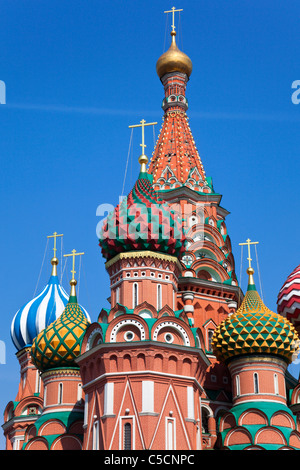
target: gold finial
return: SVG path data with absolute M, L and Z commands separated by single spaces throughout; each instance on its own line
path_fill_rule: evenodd
M 145 151 L 144 151 L 146 146 L 144 142 L 145 142 L 144 133 L 144 128 L 145 126 L 156 125 L 157 123 L 158 122 L 146 123 L 146 122 L 143 118 L 140 122 L 140 124 L 134 125 L 129 126 L 129 128 L 133 128 L 140 127 L 142 128 L 142 142 L 140 145 L 142 148 L 142 154 L 139 158 L 139 162 L 141 165 L 141 171 L 142 173 L 146 172 L 146 165 L 148 161 L 148 159 L 146 155 L 145 156 Z
M 51 258 L 51 263 L 53 267 L 52 270 L 52 275 L 55 276 L 57 275 L 57 266 L 59 262 L 58 258 L 56 256 L 57 249 L 56 246 L 56 238 L 58 237 L 62 237 L 63 235 L 64 234 L 59 234 L 56 232 L 54 232 L 53 235 L 47 236 L 47 238 L 54 238 L 54 245 L 53 249 L 54 255 L 52 259 Z
M 75 249 L 73 249 L 71 254 L 65 254 L 64 257 L 68 257 L 72 256 L 73 257 L 72 264 L 72 268 L 71 272 L 72 274 L 72 278 L 70 282 L 71 288 L 71 290 L 70 297 L 75 296 L 76 296 L 76 292 L 75 287 L 77 285 L 77 281 L 75 279 L 75 272 L 76 274 L 75 267 L 75 257 L 80 255 L 84 255 L 85 254 L 84 252 L 78 253 L 77 253 Z
M 172 13 L 172 23 L 171 28 L 172 26 L 172 32 L 175 32 L 175 12 L 180 12 L 184 10 L 182 9 L 175 9 L 174 5 L 171 10 L 167 11 L 164 11 L 164 13 Z
M 248 276 L 249 274 L 249 284 L 254 285 L 254 280 L 253 278 L 254 270 L 251 265 L 252 258 L 251 257 L 250 245 L 255 245 L 259 243 L 260 242 L 250 242 L 252 241 L 248 238 L 245 243 L 239 243 L 240 246 L 245 245 L 249 246 L 248 247 L 248 258 L 249 265 L 247 271 Z

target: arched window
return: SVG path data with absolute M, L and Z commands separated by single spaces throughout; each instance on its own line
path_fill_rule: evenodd
M 254 373 L 253 377 L 254 383 L 254 393 L 257 394 L 259 393 L 258 375 L 257 373 Z
M 123 450 L 131 450 L 132 446 L 131 437 L 131 424 L 127 422 L 127 423 L 124 424 L 124 437 Z
M 138 285 L 139 284 L 135 283 L 133 285 L 133 308 L 135 308 L 138 304 Z
M 120 287 L 117 287 L 116 290 L 116 303 L 120 303 Z
M 206 408 L 202 407 L 201 408 L 201 419 L 202 429 L 202 433 L 207 434 L 209 434 L 208 420 L 209 418 L 209 412 Z
M 212 339 L 214 332 L 214 330 L 210 329 L 208 331 L 208 351 L 212 352 L 212 344 L 211 346 Z

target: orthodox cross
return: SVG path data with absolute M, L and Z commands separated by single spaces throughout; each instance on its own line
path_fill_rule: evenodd
M 148 161 L 148 158 L 146 157 L 144 149 L 145 149 L 146 145 L 145 146 L 144 130 L 145 126 L 148 126 L 157 124 L 157 122 L 147 123 L 146 122 L 143 118 L 140 122 L 140 124 L 134 125 L 129 126 L 129 128 L 133 128 L 140 127 L 142 128 L 142 142 L 140 145 L 142 148 L 142 154 L 139 158 L 139 162 L 141 165 L 141 172 L 146 172 L 146 165 Z
M 252 241 L 248 238 L 245 243 L 239 243 L 239 245 L 247 245 L 248 247 L 248 258 L 247 258 L 249 262 L 249 268 L 251 268 L 251 261 L 252 261 L 250 249 L 250 245 L 255 245 L 259 243 L 260 242 L 250 242 Z
M 76 279 L 75 278 L 75 272 L 76 274 L 75 267 L 75 257 L 80 255 L 84 255 L 85 254 L 84 252 L 80 253 L 77 253 L 75 249 L 73 249 L 71 254 L 65 254 L 64 257 L 68 257 L 72 256 L 73 257 L 72 264 L 72 271 L 71 269 L 72 276 L 72 280 Z
M 54 245 L 53 249 L 54 253 L 54 258 L 56 258 L 56 254 L 57 250 L 56 245 L 56 238 L 58 237 L 62 237 L 63 235 L 64 234 L 59 234 L 56 232 L 54 232 L 53 235 L 49 236 L 46 237 L 49 238 L 54 238 Z
M 142 148 L 142 155 L 146 154 L 145 153 L 144 150 L 146 146 L 144 142 L 145 141 L 144 136 L 144 128 L 145 126 L 156 125 L 157 123 L 158 122 L 146 123 L 146 122 L 143 118 L 140 122 L 140 124 L 134 125 L 129 126 L 129 128 L 143 127 L 142 128 L 142 143 L 140 145 Z
M 175 31 L 175 12 L 179 12 L 184 10 L 182 9 L 175 9 L 175 7 L 172 7 L 172 9 L 168 11 L 164 11 L 164 13 L 172 13 L 172 23 L 171 28 L 172 26 L 172 31 Z

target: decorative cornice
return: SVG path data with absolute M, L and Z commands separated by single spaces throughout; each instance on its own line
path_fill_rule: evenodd
M 132 252 L 128 252 L 120 253 L 110 260 L 105 263 L 105 265 L 106 269 L 107 269 L 118 261 L 122 259 L 139 258 L 150 258 L 159 259 L 163 261 L 167 261 L 175 263 L 179 268 L 181 271 L 182 267 L 177 257 L 169 255 L 166 255 L 158 252 L 146 251 L 130 251 Z
M 56 369 L 50 369 L 46 371 L 41 374 L 42 379 L 44 380 L 50 376 L 56 376 L 60 375 L 65 376 L 71 376 L 71 375 L 80 377 L 80 372 L 79 368 L 58 368 Z

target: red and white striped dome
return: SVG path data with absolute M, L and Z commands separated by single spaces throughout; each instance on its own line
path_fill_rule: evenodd
M 277 300 L 277 309 L 278 313 L 286 317 L 296 328 L 300 323 L 300 265 L 298 265 L 288 277 L 279 292 Z

